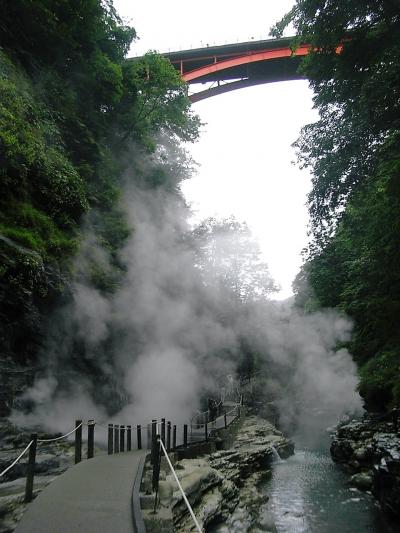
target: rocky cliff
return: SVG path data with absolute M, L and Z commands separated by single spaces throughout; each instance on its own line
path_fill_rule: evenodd
M 384 417 L 368 415 L 361 420 L 353 420 L 338 427 L 331 445 L 331 454 L 334 461 L 342 464 L 352 474 L 351 483 L 363 490 L 371 490 L 384 512 L 388 513 L 397 517 L 400 515 L 400 437 L 397 416 L 394 420 Z

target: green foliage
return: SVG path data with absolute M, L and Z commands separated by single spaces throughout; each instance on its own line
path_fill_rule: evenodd
M 69 236 L 56 226 L 52 218 L 27 203 L 16 203 L 7 206 L 0 216 L 0 233 L 5 236 L 18 242 L 24 246 L 46 256 L 53 256 L 58 257 L 63 254 L 67 254 L 75 252 L 77 248 L 77 240 L 71 236 Z
M 350 347 L 361 367 L 360 391 L 369 408 L 382 408 L 399 401 L 400 377 L 398 372 L 400 339 L 397 320 L 400 315 L 400 276 L 398 266 L 400 262 L 400 48 L 400 14 L 397 2 L 390 0 L 384 2 L 299 0 L 290 13 L 274 30 L 277 34 L 291 21 L 298 32 L 297 42 L 308 42 L 314 48 L 301 66 L 315 92 L 314 102 L 320 114 L 317 123 L 306 126 L 296 144 L 301 164 L 313 170 L 313 186 L 309 199 L 313 238 L 306 262 L 296 280 L 297 303 L 308 310 L 319 306 L 335 307 L 348 313 L 355 321 L 354 337 Z M 336 49 L 340 42 L 343 46 L 339 54 Z
M 400 126 L 400 76 L 398 66 L 400 62 L 400 20 L 398 8 L 391 0 L 385 2 L 341 1 L 298 0 L 283 24 L 293 23 L 299 35 L 297 41 L 307 42 L 314 48 L 302 64 L 302 71 L 310 79 L 310 83 L 315 92 L 314 102 L 320 113 L 320 120 L 304 128 L 297 145 L 300 160 L 304 166 L 311 168 L 314 174 L 312 190 L 309 197 L 310 212 L 316 244 L 322 245 L 332 235 L 340 214 L 355 190 L 364 183 L 365 176 L 371 174 L 380 160 L 383 143 L 388 136 Z M 335 52 L 339 42 L 344 46 L 340 54 Z
M 396 404 L 400 405 L 400 351 L 393 350 L 379 353 L 365 364 L 360 370 L 361 383 L 360 384 L 360 392 L 365 400 L 367 407 L 387 409 Z
M 80 226 L 85 218 L 90 220 L 97 239 L 111 257 L 111 272 L 94 265 L 89 276 L 93 284 L 106 293 L 114 290 L 123 272 L 116 256 L 131 230 L 119 205 L 123 184 L 130 181 L 151 186 L 177 186 L 171 179 L 170 167 L 181 140 L 192 141 L 197 139 L 199 120 L 191 111 L 185 85 L 176 71 L 165 59 L 153 53 L 135 61 L 125 59 L 136 30 L 123 24 L 113 6 L 112 0 L 4 0 L 0 5 L 0 239 L 2 259 L 0 270 L 0 299 L 4 304 L 0 310 L 0 340 L 12 352 L 35 353 L 43 315 L 50 312 L 48 305 L 63 291 L 71 275 L 72 259 L 80 244 Z M 158 140 L 164 135 L 168 136 L 169 153 L 159 160 L 158 170 L 146 173 L 135 160 L 150 149 L 159 158 Z M 26 261 L 34 261 L 36 268 L 27 267 Z
M 134 133 L 134 138 L 140 141 L 150 148 L 154 148 L 154 140 L 151 136 L 161 131 L 185 141 L 192 142 L 197 139 L 200 124 L 199 119 L 190 109 L 190 102 L 187 95 L 187 86 L 177 71 L 168 60 L 153 52 L 149 52 L 141 58 L 126 61 L 123 66 L 124 84 L 124 93 L 117 111 L 123 139 Z

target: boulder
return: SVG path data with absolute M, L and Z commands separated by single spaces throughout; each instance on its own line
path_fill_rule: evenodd
M 350 480 L 351 484 L 360 489 L 361 490 L 369 490 L 372 488 L 373 478 L 370 472 L 361 472 L 351 476 Z

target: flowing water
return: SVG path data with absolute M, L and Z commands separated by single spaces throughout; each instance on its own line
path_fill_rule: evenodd
M 349 475 L 344 473 L 331 459 L 329 453 L 329 438 L 323 434 L 318 442 L 307 442 L 304 438 L 294 437 L 297 450 L 293 456 L 283 461 L 276 461 L 272 466 L 272 478 L 262 486 L 262 490 L 268 494 L 270 499 L 261 511 L 261 519 L 263 514 L 272 516 L 280 533 L 390 533 L 396 531 L 383 522 L 371 496 L 348 485 Z

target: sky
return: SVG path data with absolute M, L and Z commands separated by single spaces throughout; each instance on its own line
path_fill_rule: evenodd
M 196 103 L 193 107 L 204 124 L 200 139 L 197 143 L 188 147 L 199 167 L 197 175 L 183 183 L 182 190 L 194 213 L 194 220 L 198 221 L 209 216 L 226 217 L 233 215 L 241 221 L 245 220 L 258 240 L 273 277 L 282 289 L 275 297 L 281 300 L 292 295 L 291 284 L 301 265 L 301 250 L 306 246 L 308 217 L 305 204 L 310 185 L 310 176 L 305 170 L 301 171 L 295 163 L 295 151 L 291 146 L 298 136 L 302 126 L 315 120 L 318 116 L 312 108 L 312 93 L 305 80 L 267 84 L 235 91 Z M 191 3 L 181 0 L 155 1 L 114 0 L 114 4 L 121 17 L 135 27 L 139 38 L 131 48 L 130 56 L 141 55 L 149 50 L 165 52 L 204 46 L 269 38 L 269 28 L 293 6 L 293 0 L 251 0 L 247 2 L 204 0 L 200 3 Z

